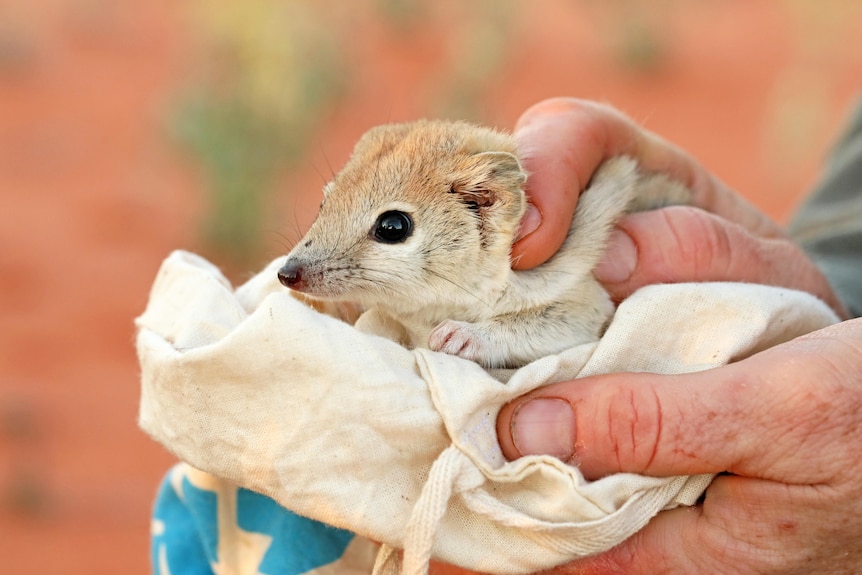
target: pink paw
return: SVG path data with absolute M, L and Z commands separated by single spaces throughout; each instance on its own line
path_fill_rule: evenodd
M 480 335 L 474 332 L 470 323 L 451 320 L 445 320 L 435 327 L 429 335 L 429 348 L 434 351 L 439 351 L 474 361 L 479 361 L 483 358 L 484 343 Z

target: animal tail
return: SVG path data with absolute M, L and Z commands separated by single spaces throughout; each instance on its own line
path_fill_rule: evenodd
M 599 263 L 606 249 L 609 236 L 614 225 L 627 213 L 656 209 L 670 205 L 689 204 L 691 194 L 685 187 L 661 174 L 642 174 L 635 159 L 627 156 L 619 156 L 605 161 L 596 172 L 591 182 L 579 199 L 568 236 L 555 257 L 547 263 L 553 268 L 556 260 L 560 260 L 559 264 L 569 266 L 569 273 L 589 273 Z M 571 270 L 572 258 L 563 255 L 570 252 L 577 253 L 577 270 Z

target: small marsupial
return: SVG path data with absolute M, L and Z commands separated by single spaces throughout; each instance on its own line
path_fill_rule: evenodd
M 524 189 L 527 176 L 518 157 L 512 135 L 463 122 L 423 121 L 374 127 L 361 138 L 345 167 L 324 188 L 324 200 L 314 224 L 290 253 L 277 275 L 283 285 L 316 299 L 353 302 L 397 321 L 403 328 L 400 338 L 403 344 L 457 355 L 489 367 L 516 367 L 600 337 L 615 309 L 610 297 L 594 277 L 593 270 L 602 257 L 612 227 L 627 212 L 689 202 L 688 190 L 664 176 L 641 174 L 634 159 L 622 155 L 604 162 L 580 197 L 567 238 L 556 254 L 547 262 L 531 270 L 515 271 L 511 269 L 511 250 L 527 201 Z

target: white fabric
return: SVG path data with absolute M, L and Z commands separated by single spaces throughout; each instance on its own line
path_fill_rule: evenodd
M 138 320 L 138 349 L 142 370 L 140 426 L 180 458 L 195 467 L 271 497 L 293 511 L 385 543 L 378 571 L 394 570 L 399 558 L 390 548 L 405 548 L 403 572 L 422 573 L 430 556 L 474 570 L 495 573 L 529 573 L 608 549 L 638 531 L 660 510 L 694 503 L 709 483 L 711 476 L 654 478 L 622 473 L 587 483 L 578 470 L 551 457 L 531 456 L 508 463 L 502 456 L 495 434 L 496 415 L 505 402 L 546 383 L 613 371 L 684 373 L 722 365 L 837 321 L 826 305 L 808 294 L 778 288 L 730 283 L 659 285 L 642 289 L 622 303 L 602 340 L 539 360 L 513 372 L 487 372 L 469 361 L 423 349 L 409 350 L 309 308 L 276 282 L 278 261 L 235 291 L 213 265 L 187 252 L 175 252 L 162 264 L 145 313 Z M 380 327 L 375 320 L 356 324 Z

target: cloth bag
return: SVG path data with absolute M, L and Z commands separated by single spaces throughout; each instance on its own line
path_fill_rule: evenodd
M 495 420 L 501 406 L 529 390 L 552 382 L 614 371 L 685 373 L 717 367 L 838 321 L 831 309 L 811 295 L 779 288 L 731 283 L 656 285 L 641 289 L 620 305 L 602 340 L 541 359 L 519 369 L 487 371 L 471 361 L 423 349 L 410 350 L 371 332 L 386 327 L 365 315 L 354 326 L 309 307 L 276 282 L 277 261 L 235 291 L 215 266 L 193 254 L 177 251 L 165 260 L 155 281 L 145 313 L 137 319 L 137 347 L 143 376 L 139 425 L 174 454 L 193 467 L 270 497 L 298 514 L 351 531 L 383 544 L 375 569 L 379 572 L 423 573 L 431 557 L 477 571 L 506 574 L 534 572 L 609 549 L 638 531 L 659 511 L 695 502 L 710 482 L 711 475 L 659 478 L 620 473 L 589 483 L 577 469 L 549 456 L 529 456 L 507 463 L 496 441 Z

